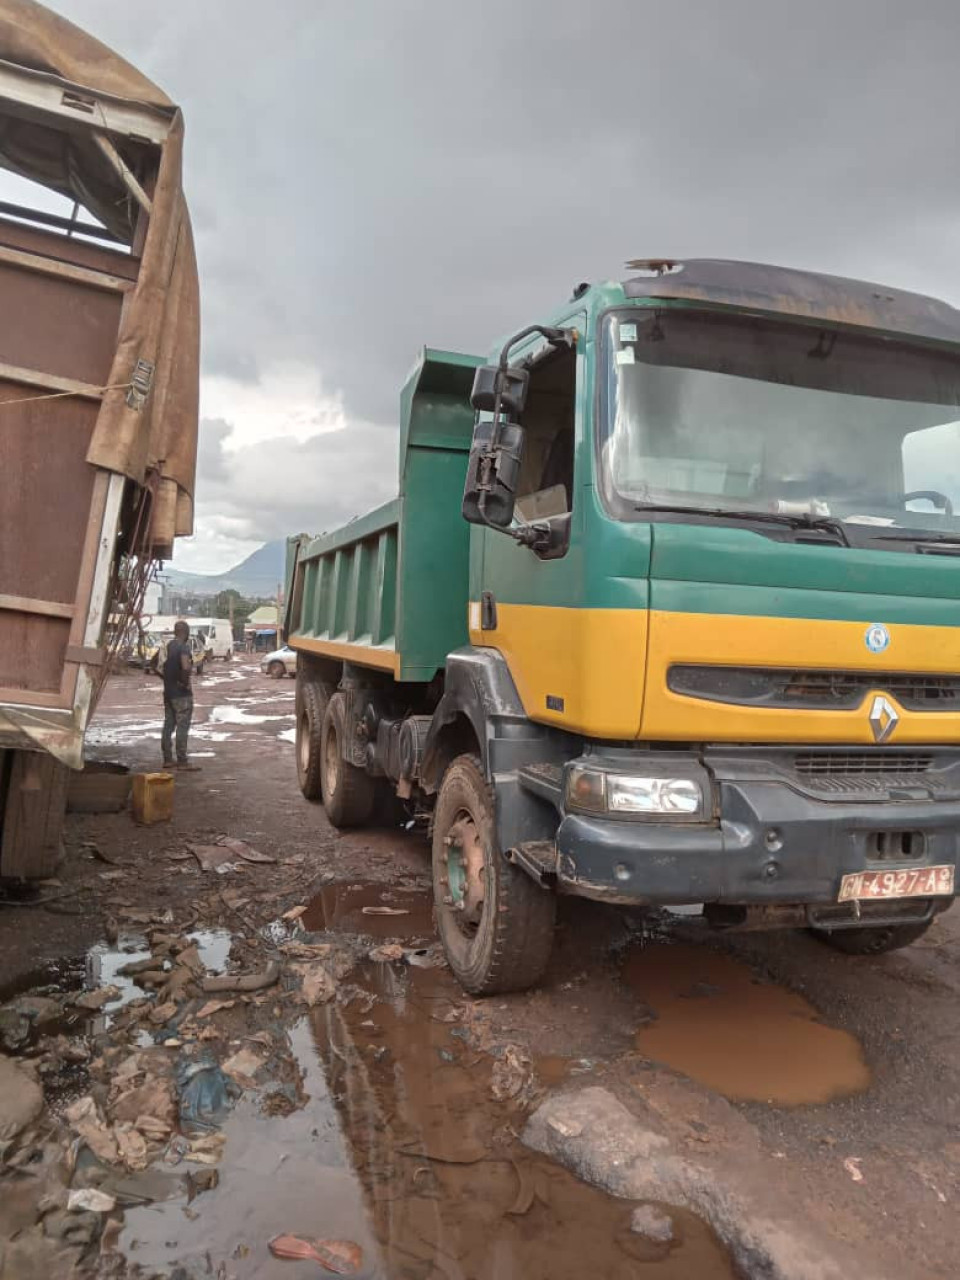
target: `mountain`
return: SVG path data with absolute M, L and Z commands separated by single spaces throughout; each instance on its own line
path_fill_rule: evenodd
M 231 569 L 219 574 L 207 574 L 193 573 L 170 568 L 165 570 L 162 576 L 176 589 L 211 595 L 233 588 L 246 597 L 275 597 L 278 585 L 283 583 L 285 571 L 286 539 L 279 539 L 265 544 Z

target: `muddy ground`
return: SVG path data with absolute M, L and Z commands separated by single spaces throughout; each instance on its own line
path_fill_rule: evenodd
M 52 883 L 0 896 L 0 1275 L 5 1280 L 68 1276 L 248 1279 L 340 1273 L 388 1277 L 651 1277 L 955 1277 L 960 1246 L 960 1020 L 957 1013 L 960 914 L 950 911 L 911 949 L 880 958 L 843 957 L 802 933 L 713 937 L 685 916 L 647 925 L 634 913 L 564 902 L 553 964 L 540 991 L 486 1002 L 464 998 L 438 956 L 430 911 L 428 847 L 421 832 L 383 829 L 339 837 L 297 790 L 292 745 L 294 681 L 271 681 L 249 662 L 216 664 L 198 684 L 193 747 L 200 773 L 176 775 L 173 821 L 138 828 L 128 813 L 69 816 L 64 863 Z M 159 766 L 159 685 L 135 672 L 111 680 L 90 735 L 88 756 L 144 770 Z M 238 978 L 264 986 L 219 992 Z

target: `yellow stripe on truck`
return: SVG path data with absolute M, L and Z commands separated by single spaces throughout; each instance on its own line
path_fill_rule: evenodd
M 478 604 L 470 607 L 470 640 L 474 645 L 498 649 L 507 662 L 527 715 L 534 721 L 551 724 L 596 738 L 634 740 L 640 732 L 648 616 L 644 610 L 590 609 L 497 603 L 497 629 L 480 630 Z
M 873 655 L 864 642 L 869 623 L 861 622 L 652 611 L 650 615 L 646 690 L 640 733 L 646 739 L 692 741 L 844 743 L 874 745 L 875 739 L 867 716 L 875 693 L 885 693 L 900 718 L 887 745 L 960 742 L 960 715 L 949 712 L 921 712 L 905 710 L 884 689 L 883 672 L 942 674 L 960 673 L 960 628 L 888 623 L 890 643 L 882 653 Z M 667 686 L 667 672 L 672 664 L 847 670 L 876 673 L 876 684 L 856 710 L 783 709 L 732 705 L 672 693 Z
M 884 653 L 872 654 L 864 642 L 868 624 L 861 622 L 633 610 L 569 608 L 497 603 L 497 629 L 479 629 L 479 604 L 470 608 L 470 642 L 499 650 L 505 658 L 529 718 L 598 739 L 858 744 L 875 745 L 868 717 L 874 694 L 885 694 L 900 717 L 887 745 L 960 742 L 960 714 L 906 710 L 884 689 L 883 672 L 960 674 L 960 628 L 888 623 L 891 641 Z M 667 670 L 674 664 L 850 670 L 876 673 L 876 683 L 857 709 L 784 709 L 733 705 L 676 694 L 667 689 Z

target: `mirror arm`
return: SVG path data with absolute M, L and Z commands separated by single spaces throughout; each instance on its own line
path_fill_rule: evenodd
M 534 334 L 541 334 L 551 346 L 565 346 L 569 350 L 576 345 L 576 331 L 537 324 L 533 324 L 521 330 L 510 337 L 502 348 L 498 362 L 500 370 L 505 373 L 509 366 L 509 354 L 512 348 L 525 338 Z M 489 450 L 491 454 L 498 446 L 501 416 L 501 404 L 502 388 L 498 386 L 494 405 L 493 416 L 494 425 Z

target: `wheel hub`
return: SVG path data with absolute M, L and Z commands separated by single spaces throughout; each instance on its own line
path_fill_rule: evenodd
M 452 825 L 445 841 L 446 878 L 452 908 L 458 912 L 464 921 L 473 924 L 479 923 L 482 912 L 485 893 L 484 878 L 484 856 L 483 849 L 475 823 L 469 815 L 462 815 Z

